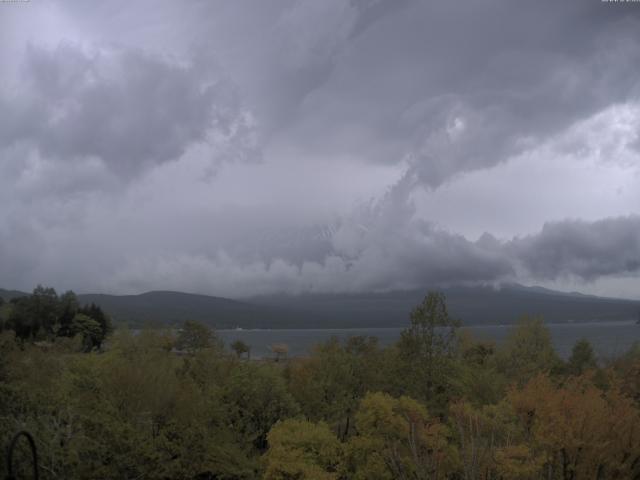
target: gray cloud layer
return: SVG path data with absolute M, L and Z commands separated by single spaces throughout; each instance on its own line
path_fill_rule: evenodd
M 92 158 L 104 163 L 106 168 L 125 178 L 151 167 L 180 157 L 191 144 L 207 141 L 211 132 L 219 132 L 224 135 L 238 134 L 234 130 L 249 128 L 242 116 L 233 87 L 201 63 L 180 64 L 169 59 L 135 50 L 112 49 L 87 52 L 74 44 L 62 43 L 52 50 L 31 46 L 26 47 L 20 75 L 20 86 L 0 97 L 4 120 L 0 130 L 0 140 L 5 147 L 23 142 L 32 144 L 41 156 L 61 162 Z
M 640 60 L 639 16 L 637 10 L 624 9 L 614 10 L 598 3 L 578 2 L 564 3 L 544 2 L 526 6 L 511 2 L 450 3 L 415 2 L 392 17 L 378 23 L 344 49 L 345 53 L 333 66 L 334 72 L 322 91 L 310 92 L 300 109 L 307 115 L 297 133 L 315 149 L 350 149 L 368 152 L 368 158 L 386 162 L 409 159 L 425 186 L 436 187 L 458 173 L 491 166 L 557 133 L 572 123 L 613 103 L 638 98 L 640 84 L 632 66 Z M 328 126 L 320 144 L 314 132 L 322 123 Z
M 640 271 L 640 216 L 611 218 L 594 222 L 568 220 L 563 222 L 546 224 L 539 234 L 526 237 L 512 242 L 510 246 L 514 255 L 536 279 L 554 279 L 560 276 L 574 275 L 587 280 L 593 280 L 601 276 L 618 274 L 633 275 Z
M 68 2 L 0 4 L 0 28 L 7 32 L 0 69 L 0 284 L 23 289 L 41 281 L 67 288 L 124 292 L 169 288 L 232 296 L 279 291 L 361 291 L 419 287 L 427 284 L 566 281 L 589 286 L 612 278 L 626 283 L 625 295 L 640 278 L 640 161 L 640 10 L 633 5 L 592 2 L 433 2 L 377 0 L 287 0 L 173 3 L 116 1 L 90 8 Z M 501 235 L 489 231 L 475 240 L 458 227 L 480 210 L 472 199 L 493 197 L 485 217 L 504 219 Z M 532 185 L 539 191 L 523 208 L 518 196 Z M 598 195 L 604 206 L 596 208 L 588 195 Z

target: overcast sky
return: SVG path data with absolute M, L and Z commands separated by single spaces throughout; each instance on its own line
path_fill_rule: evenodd
M 270 0 L 69 2 L 33 0 L 0 3 L 0 287 L 30 290 L 37 282 L 80 292 L 137 293 L 153 289 L 168 289 L 234 297 L 264 293 L 380 291 L 436 285 L 514 282 L 640 299 L 640 3 L 604 3 L 599 0 L 567 1 Z

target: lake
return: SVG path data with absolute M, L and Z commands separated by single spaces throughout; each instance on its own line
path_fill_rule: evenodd
M 240 339 L 250 346 L 252 358 L 272 356 L 269 346 L 280 342 L 289 346 L 289 356 L 303 356 L 309 353 L 314 345 L 335 337 L 344 340 L 352 336 L 373 336 L 378 338 L 381 345 L 389 345 L 399 339 L 402 328 L 355 328 L 353 329 L 263 329 L 241 330 L 218 330 L 218 333 L 228 347 L 234 340 Z M 640 341 L 640 325 L 628 321 L 626 322 L 601 322 L 558 324 L 547 324 L 556 350 L 564 359 L 568 357 L 574 344 L 581 339 L 586 339 L 592 344 L 597 354 L 602 358 L 616 356 L 628 350 L 634 342 Z M 472 332 L 476 338 L 495 341 L 499 343 L 504 340 L 513 326 L 491 325 L 489 326 L 472 326 L 462 327 Z

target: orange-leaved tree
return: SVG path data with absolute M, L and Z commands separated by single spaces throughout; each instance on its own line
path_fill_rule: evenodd
M 538 375 L 520 389 L 513 389 L 509 394 L 509 399 L 525 428 L 529 443 L 545 460 L 545 470 L 550 477 L 571 480 L 586 478 L 629 479 L 640 478 L 640 412 L 629 397 L 624 395 L 615 382 L 606 392 L 597 387 L 587 375 L 572 377 L 562 385 L 555 385 L 547 375 Z

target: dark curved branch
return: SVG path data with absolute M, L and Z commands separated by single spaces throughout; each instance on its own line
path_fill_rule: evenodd
M 14 436 L 9 445 L 7 453 L 7 471 L 8 473 L 7 480 L 16 480 L 13 471 L 13 452 L 20 437 L 23 436 L 27 439 L 32 453 L 33 476 L 34 480 L 38 480 L 39 477 L 38 472 L 38 466 L 37 451 L 34 439 L 27 431 L 20 431 Z

